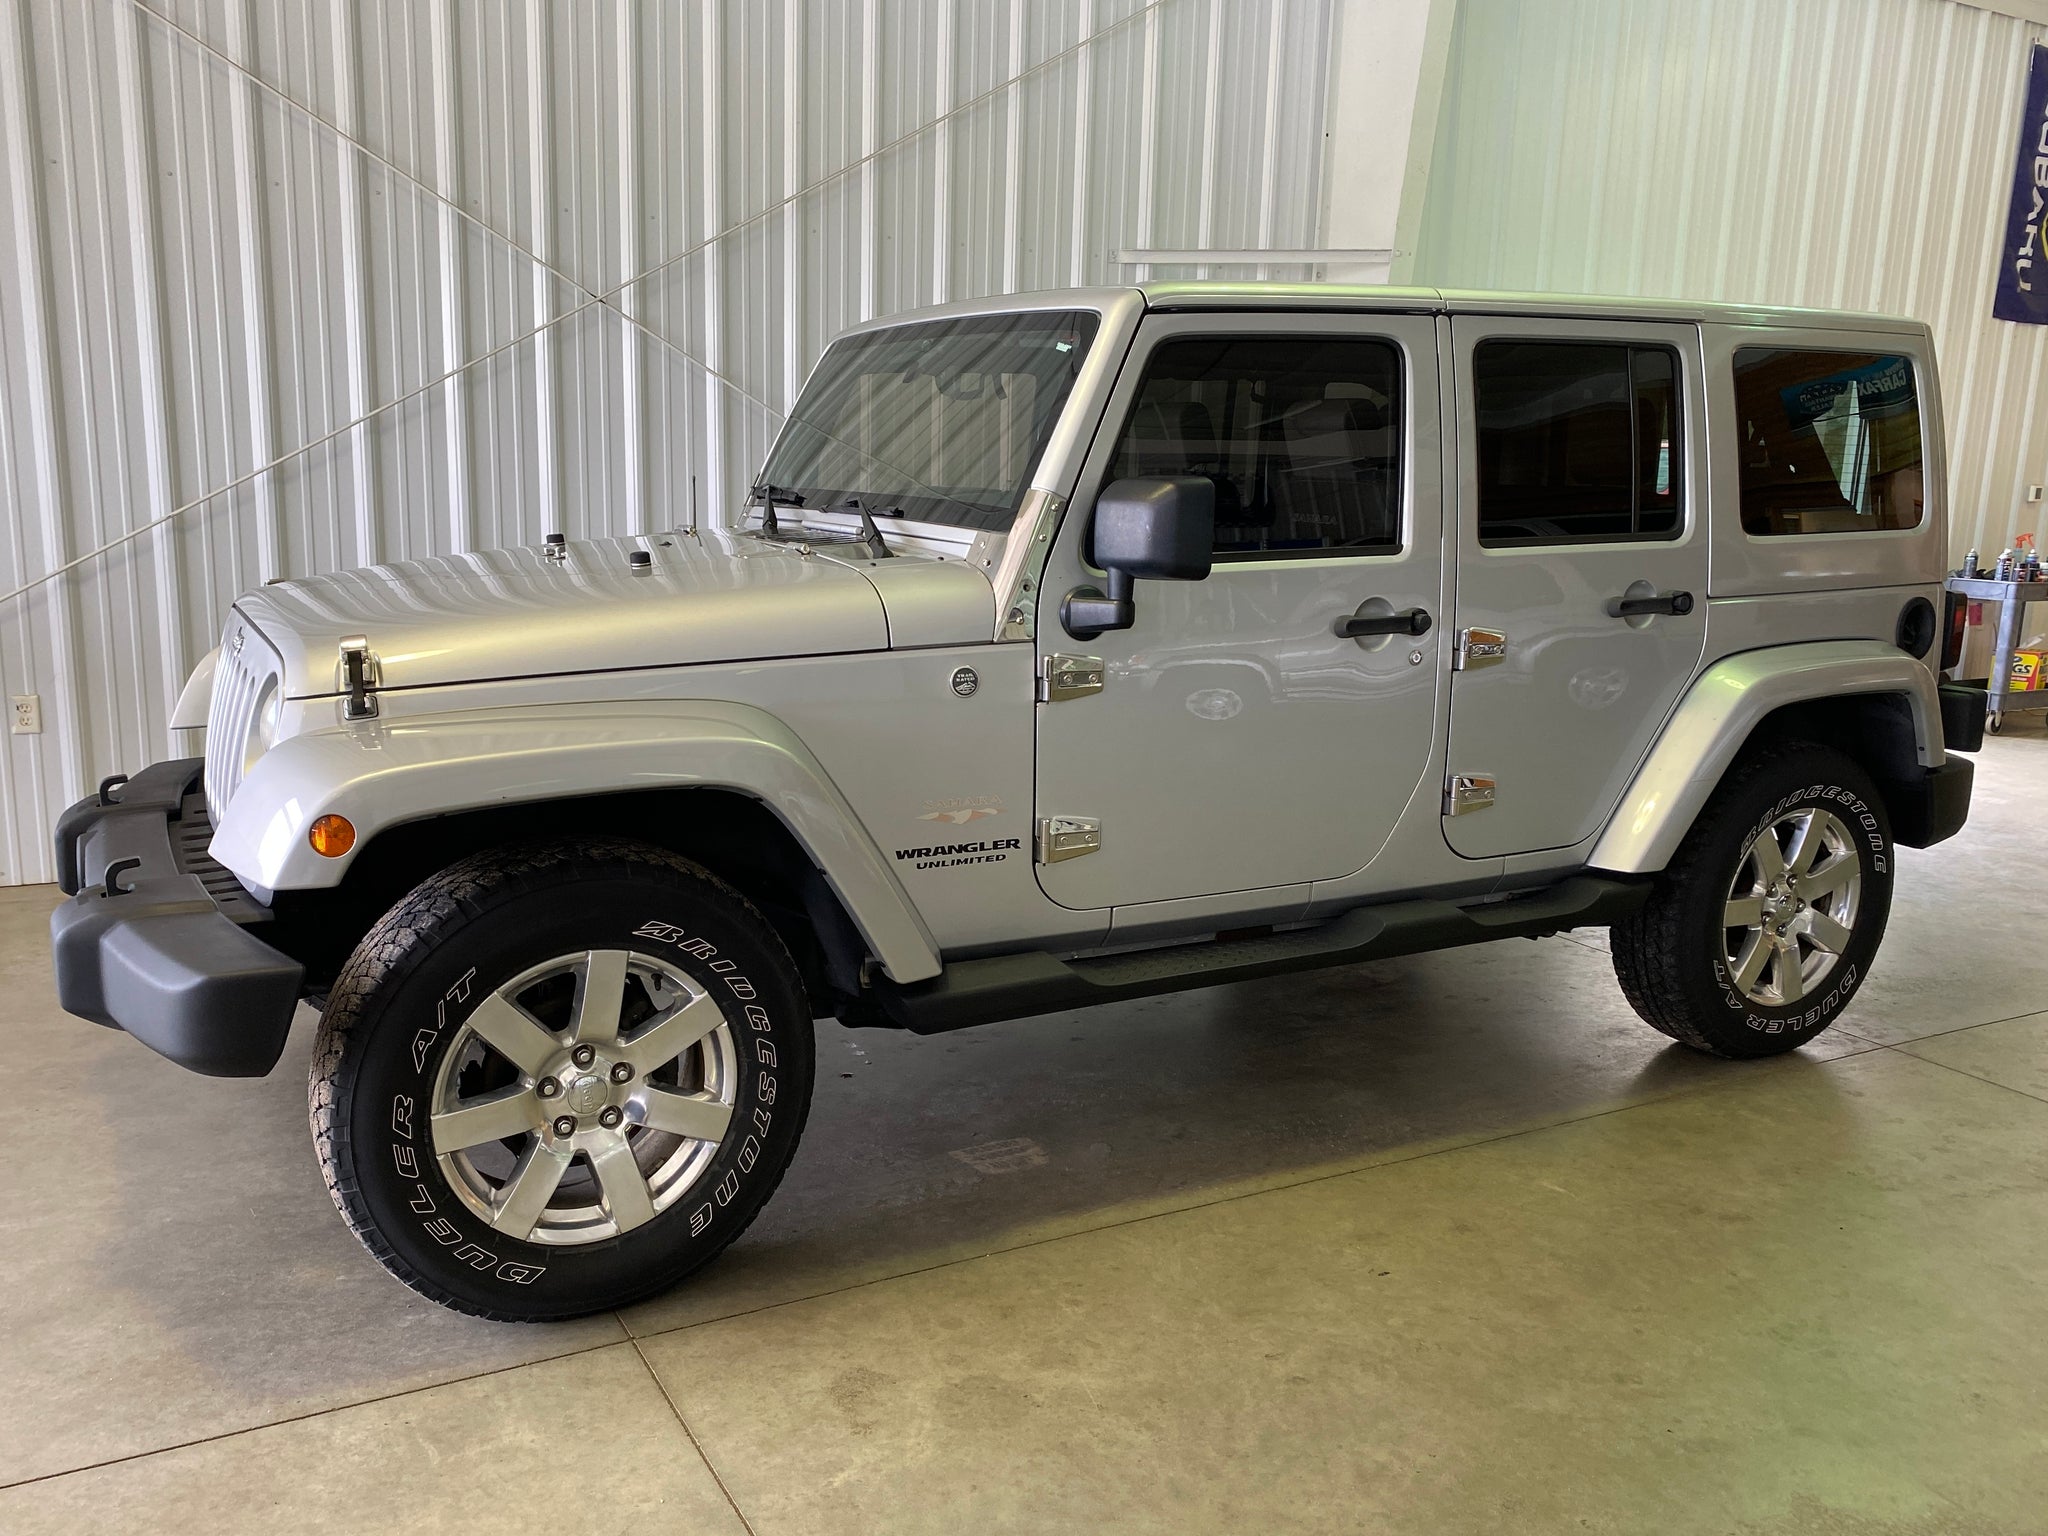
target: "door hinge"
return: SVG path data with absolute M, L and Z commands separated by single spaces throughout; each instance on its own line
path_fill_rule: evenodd
M 1036 847 L 1038 862 L 1045 864 L 1060 862 L 1099 851 L 1101 844 L 1101 822 L 1099 818 L 1075 816 L 1050 816 L 1039 819 L 1037 824 Z
M 1453 661 L 1454 670 L 1462 671 L 1473 670 L 1497 664 L 1506 658 L 1508 643 L 1505 633 L 1481 628 L 1467 628 L 1459 631 L 1458 642 Z
M 1495 804 L 1497 786 L 1495 777 L 1490 774 L 1451 774 L 1447 781 L 1444 802 L 1444 815 L 1455 816 L 1489 808 Z
M 369 649 L 366 637 L 358 635 L 343 638 L 339 643 L 341 681 L 343 692 L 342 715 L 345 720 L 358 720 L 376 717 L 380 711 L 375 691 L 380 681 L 381 671 L 377 656 Z
M 1105 662 L 1099 657 L 1065 654 L 1050 654 L 1041 659 L 1037 695 L 1038 702 L 1057 702 L 1099 693 L 1104 689 Z

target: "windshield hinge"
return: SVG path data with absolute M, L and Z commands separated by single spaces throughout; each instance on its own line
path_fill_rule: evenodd
M 380 682 L 381 669 L 375 653 L 370 650 L 365 636 L 345 636 L 339 643 L 341 679 L 343 692 L 342 715 L 345 720 L 359 720 L 376 717 L 380 708 L 374 693 Z

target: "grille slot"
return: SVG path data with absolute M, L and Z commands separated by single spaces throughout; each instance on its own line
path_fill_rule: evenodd
M 173 838 L 173 858 L 179 870 L 197 878 L 213 902 L 234 922 L 245 924 L 267 920 L 272 914 L 255 900 L 232 872 L 211 857 L 208 850 L 214 831 L 204 796 L 195 792 L 184 797 L 178 817 L 169 825 Z
M 218 822 L 241 783 L 245 770 L 247 741 L 254 723 L 253 715 L 265 683 L 279 671 L 277 659 L 252 626 L 238 614 L 231 614 L 223 635 L 208 712 L 205 758 L 206 805 L 211 822 Z

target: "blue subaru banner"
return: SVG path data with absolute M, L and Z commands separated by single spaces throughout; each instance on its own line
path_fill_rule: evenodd
M 2008 221 L 2008 234 L 2001 256 L 1994 310 L 1996 318 L 2034 324 L 2048 324 L 2048 234 L 2044 234 L 2044 209 L 2048 209 L 2048 45 L 2036 45 L 2033 54 Z

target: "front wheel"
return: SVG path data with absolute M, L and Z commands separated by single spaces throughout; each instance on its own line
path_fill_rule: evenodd
M 812 1088 L 814 1041 L 801 981 L 779 937 L 742 896 L 696 865 L 657 848 L 610 841 L 476 855 L 425 882 L 370 931 L 335 982 L 316 1043 L 309 1099 L 315 1141 L 331 1192 L 351 1228 L 386 1269 L 428 1297 L 462 1312 L 510 1320 L 557 1319 L 624 1305 L 660 1291 L 715 1256 L 750 1223 L 794 1156 Z
M 1815 744 L 1792 744 L 1759 752 L 1737 767 L 1709 803 L 1641 910 L 1612 930 L 1616 974 L 1631 1005 L 1649 1024 L 1687 1045 L 1723 1057 L 1760 1057 L 1793 1050 L 1833 1023 L 1861 985 L 1886 929 L 1893 879 L 1892 843 L 1881 798 L 1866 774 L 1839 752 Z

